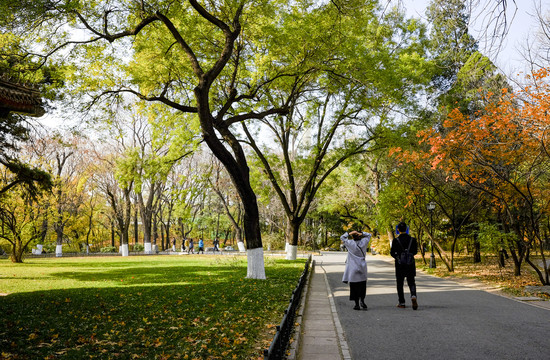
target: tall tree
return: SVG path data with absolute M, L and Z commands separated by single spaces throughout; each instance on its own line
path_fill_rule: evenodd
M 2 228 L 0 232 L 0 239 L 6 240 L 11 245 L 10 258 L 12 262 L 19 263 L 23 262 L 23 256 L 28 251 L 28 247 L 32 242 L 40 237 L 40 232 L 33 231 L 34 226 L 39 226 L 38 220 L 33 213 L 34 211 L 33 204 L 36 204 L 33 197 L 21 187 L 16 187 L 13 191 L 5 195 L 0 198 L 0 220 L 2 223 Z M 3 168 L 2 176 L 14 176 Z
M 66 230 L 67 226 L 75 223 L 80 215 L 80 208 L 84 201 L 84 194 L 78 191 L 78 184 L 81 179 L 85 164 L 83 158 L 85 155 L 85 149 L 81 147 L 82 139 L 80 134 L 76 132 L 55 132 L 49 136 L 46 136 L 35 142 L 32 150 L 37 158 L 37 162 L 50 173 L 53 175 L 53 185 L 51 197 L 49 203 L 52 212 L 53 228 L 56 234 L 56 256 L 62 256 L 63 250 L 63 244 L 68 241 L 68 234 Z
M 231 127 L 235 123 L 287 112 L 290 99 L 295 95 L 291 92 L 276 104 L 261 103 L 261 99 L 272 96 L 270 91 L 288 80 L 307 72 L 309 68 L 301 60 L 285 56 L 292 52 L 284 50 L 288 43 L 274 35 L 287 24 L 281 14 L 298 4 L 270 1 L 226 1 L 202 5 L 196 0 L 180 3 L 165 1 L 131 3 L 104 1 L 95 2 L 65 0 L 57 2 L 9 2 L 9 14 L 19 19 L 18 28 L 49 34 L 40 38 L 49 40 L 41 45 L 43 59 L 75 45 L 85 45 L 84 51 L 88 58 L 81 58 L 78 65 L 85 65 L 73 72 L 74 78 L 81 76 L 91 80 L 75 88 L 86 91 L 94 98 L 93 102 L 125 93 L 131 93 L 144 100 L 160 102 L 175 111 L 198 115 L 204 141 L 229 172 L 242 201 L 244 210 L 244 230 L 250 257 L 248 277 L 265 278 L 258 209 L 255 194 L 250 185 L 249 170 L 246 155 Z M 88 35 L 83 36 L 86 40 L 71 39 L 67 34 L 51 33 L 65 30 L 58 23 L 73 24 Z M 320 6 L 334 6 L 332 2 L 327 5 L 300 4 L 313 10 Z M 111 51 L 126 46 L 129 51 Z M 71 53 L 75 56 L 79 54 L 78 50 Z M 133 37 L 133 42 L 124 41 Z
M 319 71 L 311 72 L 288 85 L 291 90 L 298 89 L 297 95 L 289 105 L 289 114 L 259 120 L 262 127 L 255 129 L 254 125 L 242 124 L 248 144 L 253 148 L 283 207 L 288 220 L 287 240 L 290 245 L 288 258 L 294 260 L 301 226 L 319 189 L 327 177 L 342 163 L 353 156 L 367 151 L 376 136 L 376 132 L 390 111 L 405 108 L 417 89 L 425 82 L 422 70 L 426 65 L 423 44 L 423 28 L 414 20 L 405 20 L 402 14 L 393 11 L 382 16 L 375 2 L 369 2 L 368 6 L 352 9 L 327 7 L 309 17 L 300 17 L 296 10 L 287 16 L 295 18 L 294 25 L 281 35 L 287 38 L 300 37 L 300 43 L 307 45 L 295 50 L 304 61 L 319 64 Z M 316 36 L 304 36 L 294 28 L 314 26 Z M 262 141 L 258 134 L 272 133 L 269 141 Z

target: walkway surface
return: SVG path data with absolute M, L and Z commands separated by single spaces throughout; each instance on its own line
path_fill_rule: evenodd
M 477 283 L 465 284 L 428 275 L 418 271 L 417 281 L 419 309 L 413 312 L 408 301 L 406 309 L 398 309 L 392 258 L 367 254 L 368 271 L 367 296 L 368 311 L 352 309 L 353 303 L 348 300 L 349 288 L 341 282 L 346 253 L 323 253 L 314 257 L 315 265 L 310 279 L 301 326 L 297 360 L 392 359 L 404 357 L 408 359 L 442 358 L 453 359 L 550 359 L 550 301 L 523 301 L 499 295 L 491 289 L 480 287 Z M 408 349 L 408 354 L 403 354 L 401 348 Z M 409 292 L 405 284 L 406 297 Z

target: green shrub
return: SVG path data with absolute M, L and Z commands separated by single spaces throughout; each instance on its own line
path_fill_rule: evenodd
M 372 237 L 370 242 L 370 246 L 371 248 L 375 248 L 376 253 L 384 255 L 389 255 L 390 253 L 390 243 L 387 235 L 383 235 L 374 237 Z
M 108 246 L 106 247 L 102 247 L 100 250 L 100 252 L 105 253 L 110 253 L 117 252 L 117 248 L 113 246 Z
M 272 250 L 278 250 L 285 249 L 285 242 L 284 235 L 281 233 L 272 233 L 268 234 L 262 235 L 262 240 L 266 248 L 270 248 Z
M 134 244 L 133 246 L 132 244 L 131 251 L 135 252 L 139 252 L 144 251 L 144 246 L 141 244 Z
M 43 252 L 48 253 L 54 253 L 56 249 L 56 244 L 44 244 L 43 247 Z

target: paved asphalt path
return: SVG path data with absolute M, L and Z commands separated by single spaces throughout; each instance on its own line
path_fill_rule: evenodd
M 408 289 L 405 281 L 406 310 L 395 307 L 398 301 L 395 286 L 393 260 L 388 257 L 367 255 L 368 270 L 367 299 L 368 311 L 352 310 L 353 302 L 349 300 L 349 286 L 341 282 L 346 254 L 329 253 L 317 258 L 317 266 L 323 266 L 333 295 L 338 314 L 353 360 L 368 359 L 510 359 L 550 359 L 550 310 L 534 306 L 447 280 L 417 272 L 418 310 L 412 311 Z

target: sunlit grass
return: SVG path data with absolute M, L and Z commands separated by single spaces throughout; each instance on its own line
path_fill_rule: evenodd
M 137 256 L 128 258 L 115 257 L 28 259 L 22 264 L 13 264 L 7 260 L 0 260 L 0 293 L 9 295 L 0 296 L 0 311 L 2 318 L 0 325 L 0 358 L 15 359 L 82 359 L 86 358 L 117 359 L 145 358 L 152 359 L 248 359 L 261 357 L 261 347 L 267 346 L 272 336 L 270 332 L 280 321 L 305 264 L 305 260 L 292 261 L 269 259 L 266 263 L 266 281 L 246 279 L 246 260 L 242 257 L 211 256 Z

